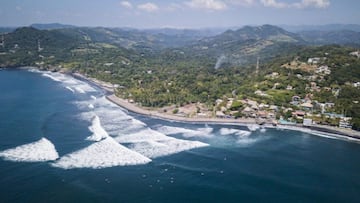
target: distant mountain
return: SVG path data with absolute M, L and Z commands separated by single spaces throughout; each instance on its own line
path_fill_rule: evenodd
M 69 28 L 73 28 L 76 26 L 63 24 L 57 23 L 50 23 L 48 24 L 31 24 L 30 27 L 33 27 L 40 30 L 47 30 L 60 29 Z
M 338 31 L 305 31 L 299 32 L 299 35 L 305 40 L 310 43 L 315 44 L 321 44 L 319 45 L 328 44 L 353 45 L 355 44 L 360 45 L 360 32 L 353 31 L 349 30 L 342 30 Z
M 326 25 L 279 25 L 279 27 L 281 27 L 286 30 L 292 32 L 313 31 L 335 31 L 348 30 L 353 31 L 360 32 L 360 25 L 356 24 L 328 24 Z
M 155 35 L 160 34 L 171 36 L 175 36 L 192 37 L 209 37 L 221 34 L 222 33 L 227 30 L 224 28 L 214 28 L 194 29 L 184 29 L 166 28 L 162 28 L 158 29 L 149 29 L 141 30 L 144 32 Z
M 0 33 L 8 33 L 13 31 L 17 28 L 15 27 L 0 27 Z
M 208 40 L 215 41 L 221 41 L 228 42 L 235 41 L 258 40 L 267 40 L 279 42 L 299 42 L 303 41 L 299 35 L 295 34 L 287 31 L 279 27 L 274 26 L 270 25 L 264 25 L 262 26 L 246 26 L 237 30 L 233 31 L 234 30 L 229 30 L 225 32 L 222 34 L 218 35 L 213 38 L 208 38 Z
M 121 28 L 89 27 L 78 27 L 74 28 L 59 29 L 58 31 L 64 34 L 72 36 L 85 37 L 89 40 L 96 42 L 109 43 L 121 47 L 129 49 L 153 51 L 162 49 L 166 48 L 170 48 L 179 47 L 191 44 L 193 42 L 202 38 L 203 37 L 198 36 L 195 34 L 188 34 L 188 33 L 192 31 L 186 31 L 186 34 L 172 35 L 166 34 L 159 31 L 153 31 Z
M 224 64 L 243 64 L 256 63 L 257 57 L 259 57 L 264 61 L 272 58 L 282 53 L 286 53 L 291 49 L 295 49 L 300 44 L 305 44 L 305 41 L 298 35 L 287 31 L 279 27 L 268 25 L 264 25 L 262 26 L 246 26 L 237 30 L 229 30 L 217 36 L 205 38 L 193 44 L 190 48 L 186 50 L 187 53 L 194 56 L 210 56 L 219 59 Z

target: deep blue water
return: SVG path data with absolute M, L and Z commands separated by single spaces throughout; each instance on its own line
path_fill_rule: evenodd
M 301 132 L 286 130 L 271 129 L 251 131 L 245 126 L 236 126 L 207 124 L 189 124 L 172 122 L 136 115 L 113 105 L 104 98 L 101 90 L 66 76 L 58 74 L 24 70 L 0 70 L 0 175 L 0 202 L 235 202 L 360 202 L 360 144 L 317 136 Z M 46 138 L 55 148 L 58 155 L 56 159 L 29 162 L 31 158 L 44 156 L 46 145 L 42 144 L 35 145 L 29 150 L 25 144 L 36 143 L 42 138 Z M 86 139 L 94 133 L 88 126 L 93 126 L 96 115 L 110 137 L 98 142 Z M 152 159 L 150 163 L 140 164 L 132 161 L 140 157 Z M 129 151 L 121 151 L 131 162 L 123 160 L 121 155 L 115 153 L 123 147 Z M 118 157 L 115 166 L 103 168 L 101 163 L 108 164 Z M 99 144 L 97 151 L 85 151 Z M 111 140 L 116 145 L 108 145 L 104 140 Z M 12 159 L 5 152 L 16 155 Z M 67 157 L 79 157 L 76 161 Z M 110 152 L 109 156 L 100 156 Z

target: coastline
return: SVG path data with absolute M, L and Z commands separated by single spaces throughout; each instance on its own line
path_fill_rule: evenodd
M 165 114 L 154 111 L 147 110 L 139 107 L 120 98 L 113 94 L 105 96 L 107 99 L 117 105 L 129 111 L 146 116 L 178 122 L 195 123 L 217 124 L 228 125 L 235 125 L 244 126 L 253 125 L 257 125 L 256 120 L 254 119 L 231 119 L 209 118 L 191 118 Z M 260 127 L 267 128 L 285 130 L 292 130 L 299 131 L 316 135 L 324 137 L 329 137 L 336 138 L 347 141 L 351 141 L 360 142 L 360 133 L 352 130 L 347 130 L 324 126 L 312 126 L 308 127 L 299 125 L 280 125 L 274 126 L 269 124 L 265 124 Z M 357 133 L 359 134 L 352 134 Z
M 127 110 L 128 111 L 141 115 L 154 118 L 177 122 L 194 123 L 216 124 L 227 125 L 235 125 L 242 126 L 257 125 L 258 127 L 276 129 L 282 130 L 283 129 L 288 130 L 292 130 L 309 133 L 315 135 L 326 137 L 336 138 L 347 141 L 351 141 L 360 143 L 360 132 L 358 131 L 329 126 L 316 125 L 310 126 L 304 126 L 300 124 L 294 125 L 287 125 L 279 124 L 275 126 L 268 123 L 261 125 L 257 123 L 256 119 L 248 118 L 233 119 L 229 118 L 214 118 L 188 117 L 184 117 L 168 114 L 153 110 L 150 110 L 140 107 L 133 103 L 131 103 L 124 99 L 118 97 L 114 94 L 114 90 L 112 84 L 98 80 L 98 79 L 86 77 L 86 76 L 79 73 L 62 72 L 63 74 L 67 74 L 75 78 L 91 84 L 95 86 L 104 92 L 106 99 L 118 106 Z M 27 67 L 23 67 L 24 69 L 29 68 Z
M 127 101 L 114 95 L 115 94 L 111 94 L 106 96 L 107 99 L 117 105 L 131 112 L 155 118 L 163 119 L 180 122 L 197 123 L 211 123 L 232 124 L 245 125 L 252 124 L 256 124 L 256 120 L 254 119 L 232 119 L 210 118 L 198 118 L 182 117 L 174 115 L 167 114 L 156 111 L 149 110 L 139 107 L 134 104 L 130 103 Z
M 122 108 L 126 109 L 128 111 L 145 116 L 171 121 L 179 122 L 194 123 L 218 124 L 227 125 L 236 125 L 243 126 L 256 125 L 260 126 L 264 128 L 292 130 L 304 132 L 324 137 L 328 137 L 342 139 L 340 140 L 359 142 L 360 144 L 360 132 L 349 129 L 344 129 L 336 127 L 316 125 L 317 126 L 304 126 L 300 124 L 294 125 L 285 125 L 279 124 L 275 126 L 270 124 L 258 125 L 256 119 L 248 118 L 233 119 L 229 118 L 199 118 L 184 117 L 162 113 L 154 110 L 150 110 L 140 107 L 133 103 L 131 103 L 124 99 L 118 97 L 114 94 L 114 90 L 110 86 L 113 84 L 108 83 L 95 79 L 87 77 L 79 73 L 73 73 L 72 76 L 76 78 L 90 83 L 98 87 L 104 91 L 106 99 Z

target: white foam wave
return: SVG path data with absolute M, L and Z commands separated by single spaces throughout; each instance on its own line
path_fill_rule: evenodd
M 45 74 L 41 74 L 45 77 L 47 77 L 55 81 L 60 82 L 61 82 L 61 80 L 47 73 L 43 73 Z
M 65 88 L 74 93 L 75 92 L 71 87 L 67 86 Z
M 80 102 L 76 102 L 76 105 L 80 108 L 86 111 L 80 115 L 81 119 L 86 120 L 91 120 L 96 114 L 100 119 L 103 127 L 110 135 L 115 136 L 133 133 L 134 131 L 138 131 L 146 127 L 146 124 L 140 121 L 135 119 L 127 114 L 120 108 L 109 101 L 105 97 L 101 97 L 95 100 L 89 100 Z M 87 111 L 92 107 L 94 107 L 91 112 Z M 92 104 L 89 108 L 89 103 Z
M 171 138 L 166 140 L 158 141 L 149 140 L 147 141 L 135 143 L 129 146 L 129 148 L 146 156 L 152 158 L 160 157 L 169 155 L 196 148 L 204 147 L 209 146 L 208 144 L 197 141 L 193 141 L 183 140 Z
M 151 141 L 159 141 L 163 140 L 174 139 L 159 132 L 153 130 L 149 128 L 144 128 L 142 129 L 136 129 L 131 133 L 120 135 L 116 137 L 115 136 L 115 140 L 121 143 L 133 143 Z
M 80 93 L 83 94 L 87 93 L 80 87 L 75 87 L 75 90 Z
M 47 77 L 57 82 L 59 82 L 63 84 L 69 90 L 74 92 L 74 90 L 79 93 L 93 92 L 97 91 L 94 88 L 87 83 L 76 79 L 68 75 L 67 75 L 60 73 L 55 73 L 47 71 L 46 72 L 42 72 L 42 76 Z
M 94 105 L 93 104 L 89 104 L 88 106 L 90 109 L 94 109 Z
M 247 125 L 247 126 L 250 131 L 255 131 L 259 129 L 261 127 L 259 125 L 255 124 L 251 124 Z
M 152 161 L 148 158 L 123 146 L 110 137 L 109 137 L 99 142 L 97 142 L 85 148 L 75 152 L 71 153 L 60 158 L 59 160 L 52 164 L 53 166 L 65 169 L 80 168 L 92 168 L 97 169 L 118 166 L 138 165 L 142 164 L 146 164 Z
M 81 117 L 84 119 L 89 120 L 93 119 L 96 114 L 101 121 L 101 125 L 104 130 L 120 144 L 129 144 L 136 151 L 145 156 L 150 155 L 153 157 L 163 156 L 198 147 L 207 146 L 207 144 L 200 142 L 176 139 L 150 128 L 144 123 L 128 115 L 120 108 L 106 99 L 104 96 L 95 100 L 86 101 L 85 103 L 79 104 L 84 110 L 88 111 L 87 105 L 91 102 L 94 106 L 91 112 L 82 113 Z M 145 144 L 153 147 L 147 151 L 140 148 Z
M 95 97 L 96 96 L 91 95 L 91 98 L 94 100 L 98 99 Z
M 41 71 L 36 68 L 32 67 L 26 67 L 24 68 L 30 72 L 39 73 L 41 73 Z
M 93 134 L 91 136 L 87 137 L 87 140 L 98 141 L 102 140 L 103 139 L 108 137 L 109 136 L 107 132 L 105 130 L 101 125 L 100 120 L 98 116 L 95 116 L 92 121 L 92 125 L 89 128 L 89 129 Z
M 213 130 L 213 129 L 209 127 L 203 128 L 198 128 L 195 130 L 178 127 L 166 126 L 160 126 L 162 127 L 158 127 L 156 130 L 167 135 L 181 134 L 185 137 L 187 138 L 194 137 L 212 137 L 213 135 L 211 134 Z
M 2 157 L 7 160 L 13 161 L 26 162 L 39 162 L 46 161 L 55 160 L 59 157 L 54 145 L 48 140 L 45 138 L 43 138 L 38 141 L 31 143 L 19 146 L 18 147 L 0 152 L 0 157 Z
M 220 132 L 221 135 L 227 135 L 234 134 L 240 136 L 248 136 L 252 133 L 251 132 L 243 130 L 233 129 L 225 128 L 221 128 L 219 132 Z

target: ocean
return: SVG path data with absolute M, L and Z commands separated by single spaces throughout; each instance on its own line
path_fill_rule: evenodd
M 0 85 L 1 89 L 0 102 L 0 202 L 242 202 L 360 202 L 360 144 L 353 142 L 341 140 L 327 136 L 320 136 L 294 130 L 268 129 L 253 125 L 247 126 L 174 122 L 137 115 L 115 105 L 106 99 L 102 90 L 87 83 L 59 73 L 43 72 L 32 69 L 1 69 L 0 74 Z

